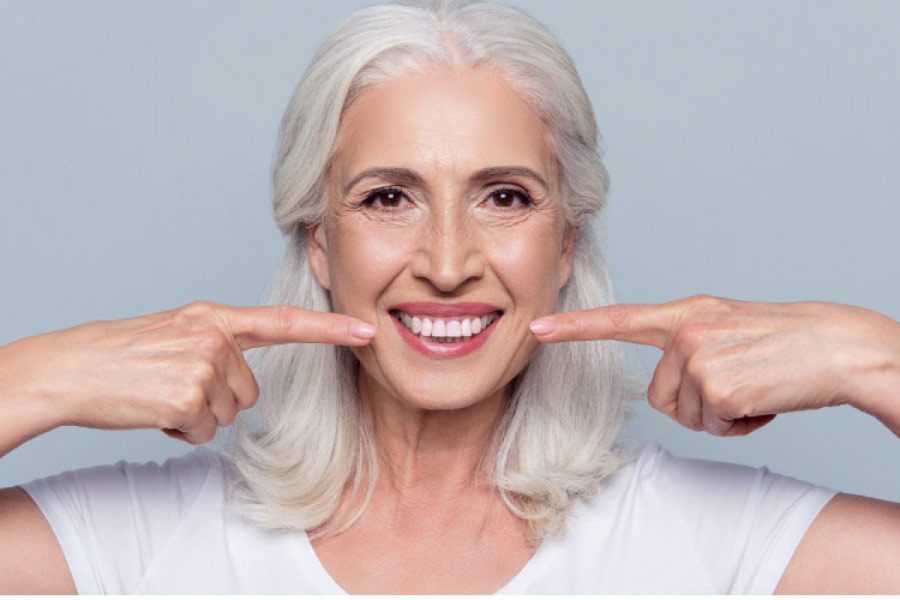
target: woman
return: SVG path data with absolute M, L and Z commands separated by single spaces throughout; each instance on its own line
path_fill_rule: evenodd
M 356 12 L 329 37 L 314 57 L 284 116 L 274 171 L 274 213 L 289 243 L 267 307 L 233 307 L 205 301 L 136 319 L 94 322 L 17 341 L 0 348 L 1 453 L 61 424 L 123 429 L 155 426 L 194 445 L 212 441 L 218 427 L 236 426 L 231 446 L 222 455 L 201 447 L 164 465 L 123 463 L 70 472 L 3 490 L 0 500 L 0 580 L 4 592 L 571 593 L 636 592 L 705 593 L 897 592 L 900 588 L 900 505 L 846 494 L 752 467 L 673 457 L 655 443 L 632 451 L 615 444 L 629 393 L 615 340 L 654 345 L 665 351 L 646 394 L 651 404 L 688 428 L 720 435 L 747 435 L 783 412 L 848 403 L 875 416 L 900 436 L 900 323 L 867 309 L 821 302 L 763 304 L 698 295 L 658 306 L 613 304 L 607 272 L 593 229 L 608 190 L 593 113 L 570 58 L 549 32 L 521 11 L 488 3 L 459 1 L 377 6 Z M 260 419 L 235 418 L 259 401 Z

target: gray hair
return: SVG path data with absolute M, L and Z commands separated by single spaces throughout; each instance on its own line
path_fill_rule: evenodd
M 592 308 L 612 303 L 612 285 L 599 241 L 602 224 L 598 219 L 608 193 L 608 175 L 601 158 L 600 137 L 591 105 L 571 58 L 553 34 L 527 13 L 514 7 L 476 0 L 427 0 L 370 6 L 352 13 L 321 44 L 294 92 L 282 120 L 273 170 L 273 209 L 278 228 L 287 238 L 285 254 L 268 292 L 268 304 L 290 304 L 317 311 L 332 311 L 330 295 L 315 279 L 308 261 L 304 224 L 319 223 L 323 218 L 328 192 L 328 170 L 333 159 L 341 114 L 367 87 L 405 73 L 453 63 L 495 70 L 534 108 L 544 122 L 556 156 L 566 223 L 577 230 L 572 273 L 558 295 L 558 312 Z M 372 495 L 378 474 L 377 450 L 370 417 L 361 404 L 357 384 L 360 363 L 348 347 L 319 344 L 288 344 L 251 350 L 247 357 L 261 387 L 255 426 L 245 411 L 236 422 L 228 452 L 239 475 L 231 494 L 245 517 L 268 529 L 313 529 L 327 522 L 337 509 L 343 493 L 352 483 L 351 498 L 356 499 L 363 473 L 371 474 L 363 502 L 352 518 L 337 520 L 309 539 L 342 532 L 361 516 Z M 632 414 L 626 401 L 641 394 L 625 374 L 618 342 L 602 340 L 539 345 L 529 364 L 508 384 L 507 400 L 489 442 L 491 482 L 511 511 L 526 521 L 531 540 L 564 533 L 568 514 L 576 500 L 597 495 L 604 480 L 626 462 L 630 454 L 615 442 L 622 424 Z

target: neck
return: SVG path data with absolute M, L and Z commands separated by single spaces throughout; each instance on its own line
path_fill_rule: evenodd
M 485 469 L 490 462 L 483 459 L 491 436 L 501 414 L 506 392 L 502 390 L 465 407 L 443 410 L 425 409 L 413 406 L 392 395 L 361 369 L 359 376 L 359 387 L 362 401 L 371 414 L 375 439 L 379 452 L 380 477 L 378 487 L 382 493 L 395 497 L 404 504 L 448 500 L 486 490 L 487 475 Z

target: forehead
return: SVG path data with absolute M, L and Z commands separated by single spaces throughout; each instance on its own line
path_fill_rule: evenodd
M 360 171 L 374 167 L 405 166 L 433 175 L 450 171 L 463 175 L 487 166 L 518 165 L 529 167 L 539 172 L 549 181 L 552 176 L 553 158 L 545 126 L 535 111 L 499 76 L 489 70 L 436 67 L 424 73 L 408 74 L 371 87 L 361 94 L 343 114 L 338 134 L 338 153 L 335 160 L 338 175 L 344 182 Z

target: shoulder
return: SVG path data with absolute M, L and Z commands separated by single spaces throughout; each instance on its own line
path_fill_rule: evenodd
M 218 453 L 204 447 L 199 447 L 181 456 L 170 458 L 163 461 L 133 462 L 122 459 L 115 463 L 65 471 L 23 484 L 22 488 L 32 496 L 54 494 L 65 500 L 75 501 L 81 499 L 106 497 L 110 500 L 127 498 L 134 501 L 157 499 L 164 496 L 183 501 L 195 496 L 212 479 L 221 481 L 223 470 L 222 460 Z
M 212 520 L 221 509 L 224 495 L 223 461 L 219 454 L 205 447 L 199 447 L 181 456 L 162 461 L 136 462 L 121 460 L 116 463 L 66 471 L 47 477 L 36 479 L 20 486 L 32 499 L 48 521 L 64 552 L 79 593 L 127 593 L 178 527 L 200 508 Z
M 772 471 L 766 466 L 755 467 L 743 464 L 707 459 L 683 457 L 674 455 L 657 441 L 651 440 L 644 443 L 633 452 L 633 460 L 617 477 L 615 483 L 620 491 L 630 491 L 629 496 L 634 500 L 644 498 L 644 506 L 653 506 L 668 513 L 694 532 L 708 531 L 716 527 L 733 527 L 741 523 L 760 522 L 788 512 L 803 513 L 811 520 L 810 512 L 817 512 L 838 492 L 833 489 Z
M 640 558 L 646 567 L 653 569 L 652 558 L 658 555 L 659 569 L 673 569 L 673 561 L 683 564 L 681 572 L 694 571 L 708 581 L 709 589 L 724 593 L 771 593 L 800 539 L 818 513 L 838 491 L 771 471 L 767 468 L 713 460 L 675 456 L 657 441 L 647 441 L 630 451 L 631 460 L 610 477 L 597 495 L 579 507 L 573 536 L 592 549 L 600 531 L 607 540 L 615 541 L 616 548 L 601 548 L 607 554 L 614 551 Z
M 224 488 L 224 459 L 211 449 L 200 446 L 181 456 L 169 458 L 163 461 L 134 462 L 123 459 L 115 463 L 65 471 L 46 477 L 33 480 L 20 486 L 30 495 L 55 529 L 82 530 L 85 538 L 98 532 L 123 535 L 123 531 L 133 532 L 139 536 L 158 537 L 171 528 L 198 502 L 208 503 L 220 501 Z

